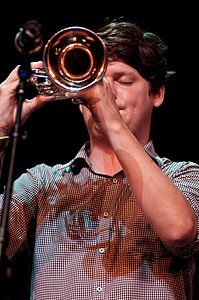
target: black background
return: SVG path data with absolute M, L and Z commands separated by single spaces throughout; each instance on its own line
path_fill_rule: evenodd
M 55 2 L 20 2 L 13 5 L 5 2 L 1 15 L 5 15 L 1 20 L 1 43 L 0 52 L 1 65 L 0 80 L 3 81 L 13 68 L 22 62 L 22 58 L 18 54 L 14 44 L 15 35 L 27 20 L 36 19 L 43 25 L 44 45 L 54 33 L 63 28 L 73 25 L 83 26 L 93 29 L 101 23 L 104 18 L 108 17 L 113 18 L 123 15 L 136 22 L 147 31 L 151 31 L 157 34 L 169 47 L 168 56 L 169 69 L 177 72 L 168 84 L 166 90 L 165 102 L 161 108 L 155 110 L 153 126 L 153 137 L 157 152 L 162 156 L 166 156 L 174 160 L 191 160 L 199 163 L 198 146 L 198 107 L 198 26 L 197 5 L 193 3 L 180 3 L 157 1 L 136 3 L 126 0 L 114 2 L 109 1 L 91 2 L 86 1 L 74 2 L 58 1 Z M 81 114 L 76 106 L 66 100 L 53 103 L 49 103 L 33 113 L 23 127 L 28 133 L 27 139 L 19 142 L 15 172 L 15 176 L 21 174 L 24 170 L 42 162 L 52 165 L 69 161 L 76 153 L 82 144 L 88 137 Z M 6 156 L 2 181 L 6 179 L 7 163 L 9 159 L 9 150 Z M 42 50 L 39 56 L 35 60 L 42 59 Z
M 199 87 L 198 80 L 198 58 L 199 54 L 198 47 L 198 7 L 197 2 L 153 1 L 140 2 L 128 1 L 55 1 L 50 1 L 44 1 L 5 3 L 1 3 L 0 63 L 0 81 L 4 80 L 15 66 L 21 63 L 22 59 L 15 48 L 14 41 L 16 34 L 26 21 L 35 19 L 43 25 L 44 45 L 50 37 L 60 29 L 73 25 L 78 25 L 93 29 L 101 23 L 103 19 L 108 17 L 113 18 L 121 16 L 125 16 L 129 19 L 136 22 L 147 31 L 155 32 L 169 47 L 168 56 L 169 70 L 176 70 L 176 75 L 171 79 L 166 88 L 165 102 L 161 108 L 154 110 L 153 137 L 157 152 L 161 156 L 165 156 L 177 161 L 182 160 L 189 160 L 199 163 L 198 144 L 199 115 L 198 92 Z M 40 163 L 45 163 L 51 165 L 58 163 L 64 163 L 72 159 L 83 143 L 88 137 L 81 114 L 77 107 L 66 100 L 47 104 L 33 113 L 23 127 L 28 133 L 27 139 L 19 141 L 14 176 L 17 177 L 28 168 Z M 8 148 L 1 182 L 1 186 L 6 184 L 10 150 Z M 34 59 L 42 59 L 42 53 Z

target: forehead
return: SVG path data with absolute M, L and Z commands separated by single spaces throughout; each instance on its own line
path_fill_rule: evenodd
M 132 75 L 136 76 L 141 77 L 141 76 L 136 69 L 125 63 L 121 61 L 117 60 L 113 60 L 109 59 L 108 62 L 107 70 L 107 74 L 127 75 Z

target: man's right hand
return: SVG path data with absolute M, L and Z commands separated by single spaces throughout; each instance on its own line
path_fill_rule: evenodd
M 3 136 L 9 135 L 12 127 L 13 127 L 15 121 L 15 117 L 17 108 L 17 100 L 15 96 L 16 92 L 16 89 L 19 84 L 19 79 L 18 72 L 19 66 L 17 66 L 10 74 L 5 81 L 0 84 L 0 137 Z M 39 95 L 31 100 L 23 102 L 21 120 L 22 125 L 28 117 L 33 111 L 42 106 L 46 103 L 55 99 L 54 96 L 43 96 Z M 38 68 L 43 67 L 43 62 L 35 62 L 31 64 L 31 68 Z

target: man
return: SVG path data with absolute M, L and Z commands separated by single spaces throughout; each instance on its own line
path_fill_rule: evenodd
M 125 22 L 115 21 L 102 28 L 99 32 L 107 47 L 108 57 L 108 66 L 104 79 L 92 89 L 76 96 L 80 105 L 89 134 L 90 142 L 86 144 L 72 161 L 64 165 L 49 166 L 39 165 L 23 174 L 14 184 L 8 229 L 9 235 L 9 244 L 5 253 L 10 259 L 21 249 L 28 246 L 28 236 L 34 222 L 36 227 L 31 292 L 31 299 L 118 299 L 192 299 L 192 280 L 194 272 L 194 263 L 193 256 L 199 249 L 197 229 L 199 190 L 199 169 L 196 164 L 183 162 L 175 163 L 165 158 L 160 158 L 155 152 L 150 136 L 151 115 L 154 107 L 159 107 L 164 101 L 165 82 L 168 76 L 165 57 L 166 47 L 156 35 L 144 32 L 136 25 Z M 0 131 L 1 140 L 5 145 L 13 123 L 16 101 L 13 95 L 18 82 L 17 67 L 0 87 Z M 24 102 L 22 118 L 24 122 L 30 113 L 53 98 L 38 96 L 31 102 Z M 41 63 L 33 63 L 34 68 Z M 4 154 L 3 149 L 1 153 L 2 159 Z

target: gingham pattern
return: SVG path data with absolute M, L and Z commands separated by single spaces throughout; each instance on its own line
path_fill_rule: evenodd
M 138 205 L 124 174 L 120 172 L 112 177 L 96 174 L 89 164 L 87 153 L 87 145 L 84 145 L 73 161 L 65 165 L 58 165 L 51 167 L 44 165 L 39 165 L 29 170 L 15 182 L 10 212 L 9 227 L 9 245 L 7 249 L 7 255 L 10 259 L 19 250 L 28 246 L 27 230 L 32 226 L 32 221 L 36 220 L 36 229 L 32 279 L 31 299 L 38 300 L 91 300 L 133 300 L 192 299 L 192 281 L 194 266 L 192 256 L 199 248 L 199 243 L 197 239 L 186 247 L 180 249 L 170 248 L 163 244 L 145 219 Z M 156 161 L 159 166 L 179 188 L 184 194 L 193 207 L 198 218 L 199 212 L 199 166 L 190 162 L 183 162 L 175 163 L 165 158 L 161 158 L 156 155 L 152 142 L 145 146 L 145 151 Z

